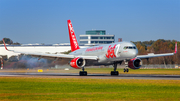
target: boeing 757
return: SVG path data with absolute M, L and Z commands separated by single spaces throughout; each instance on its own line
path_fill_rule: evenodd
M 128 67 L 132 69 L 138 69 L 141 67 L 142 63 L 141 59 L 146 59 L 155 57 L 170 56 L 174 55 L 177 51 L 177 43 L 176 41 L 175 48 L 175 52 L 173 53 L 156 54 L 142 55 L 138 55 L 138 50 L 136 46 L 131 42 L 120 42 L 95 46 L 86 48 L 80 48 L 77 41 L 74 31 L 71 21 L 72 20 L 67 20 L 71 48 L 71 53 L 67 55 L 65 54 L 53 54 L 37 53 L 33 53 L 21 52 L 7 49 L 7 48 L 3 39 L 4 45 L 6 50 L 19 53 L 35 56 L 40 58 L 38 59 L 45 58 L 55 58 L 55 60 L 62 59 L 70 59 L 69 64 L 72 67 L 76 69 L 83 69 L 79 73 L 80 76 L 85 76 L 87 75 L 87 71 L 84 71 L 86 66 L 90 66 L 107 65 L 113 65 L 114 69 L 115 70 L 111 71 L 111 75 L 119 75 L 119 73 L 117 70 L 117 64 L 122 64 L 120 63 L 125 62 L 125 65 L 124 72 L 128 72 L 129 71 Z

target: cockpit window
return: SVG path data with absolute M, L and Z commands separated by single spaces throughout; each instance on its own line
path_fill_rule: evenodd
M 134 46 L 125 46 L 124 49 L 136 49 L 136 47 Z
M 124 49 L 128 49 L 128 46 L 125 46 Z
M 129 47 L 129 49 L 132 49 L 134 47 Z

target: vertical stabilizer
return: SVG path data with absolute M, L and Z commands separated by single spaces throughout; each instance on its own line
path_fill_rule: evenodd
M 70 40 L 71 50 L 72 52 L 76 50 L 80 49 L 75 35 L 72 25 L 71 20 L 67 20 L 68 26 L 69 36 Z
M 177 41 L 175 44 L 175 52 L 173 53 L 177 53 Z

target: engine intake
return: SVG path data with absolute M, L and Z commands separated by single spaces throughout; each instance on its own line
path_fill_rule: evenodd
M 72 61 L 71 59 L 70 66 L 77 69 L 80 69 L 85 66 L 85 60 L 83 58 L 79 57 L 76 58 L 75 57 Z
M 139 69 L 140 68 L 142 64 L 142 60 L 137 58 L 135 58 L 131 59 L 128 63 L 128 67 L 132 69 Z

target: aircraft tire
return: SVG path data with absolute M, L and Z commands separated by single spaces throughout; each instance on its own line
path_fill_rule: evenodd
M 117 71 L 111 71 L 111 75 L 119 75 L 119 72 Z
M 87 76 L 87 71 L 80 71 L 79 74 L 81 76 Z

